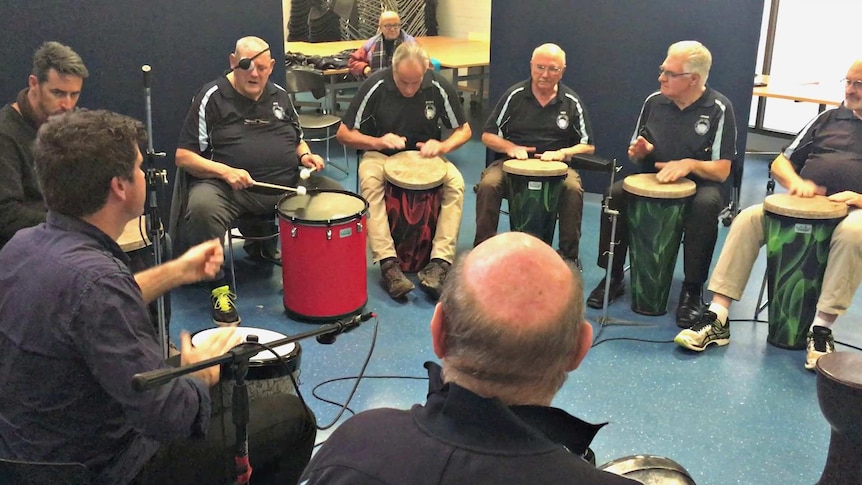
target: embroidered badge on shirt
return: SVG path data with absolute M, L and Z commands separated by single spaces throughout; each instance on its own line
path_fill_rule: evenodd
M 274 102 L 273 105 L 272 110 L 273 114 L 276 118 L 280 120 L 284 120 L 285 118 L 285 113 L 284 109 L 280 106 L 278 102 Z
M 425 101 L 425 108 L 424 112 L 427 120 L 431 120 L 435 119 L 436 115 L 436 107 L 433 101 Z
M 569 124 L 569 119 L 568 115 L 564 112 L 560 112 L 556 119 L 556 125 L 557 125 L 559 129 L 564 130 L 568 128 Z
M 710 128 L 710 124 L 709 117 L 702 114 L 696 122 L 694 126 L 695 132 L 699 135 L 703 135 L 707 133 Z

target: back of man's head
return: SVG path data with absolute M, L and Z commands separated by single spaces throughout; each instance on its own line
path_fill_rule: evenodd
M 48 78 L 48 74 L 51 69 L 56 70 L 58 74 L 71 75 L 85 79 L 88 77 L 89 73 L 80 56 L 73 50 L 67 46 L 54 41 L 50 41 L 42 44 L 33 56 L 32 74 L 38 79 L 39 83 L 45 82 Z
M 509 404 L 548 404 L 565 380 L 568 372 L 576 368 L 588 349 L 592 335 L 591 328 L 583 319 L 583 289 L 578 270 L 566 262 L 549 246 L 535 237 L 518 232 L 500 234 L 484 242 L 458 261 L 448 275 L 432 325 L 435 351 L 443 361 L 444 379 L 470 389 L 485 397 L 496 397 Z
M 76 217 L 86 216 L 96 212 L 105 204 L 112 179 L 119 176 L 127 180 L 133 179 L 139 145 L 145 142 L 146 134 L 140 122 L 126 116 L 103 110 L 77 110 L 52 117 L 40 127 L 34 146 L 34 160 L 38 179 L 48 208 L 56 212 Z

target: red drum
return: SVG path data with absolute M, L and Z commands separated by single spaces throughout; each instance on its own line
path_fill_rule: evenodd
M 323 321 L 339 319 L 361 312 L 367 302 L 366 219 L 368 204 L 362 197 L 349 192 L 337 190 L 311 190 L 305 195 L 291 194 L 284 197 L 278 203 L 279 222 L 282 256 L 284 306 L 288 315 L 296 320 Z
M 439 157 L 426 158 L 421 156 L 418 151 L 404 151 L 389 157 L 384 166 L 384 176 L 387 182 L 384 191 L 386 208 L 391 232 L 402 271 L 409 272 L 418 272 L 429 262 L 442 201 L 441 187 L 447 171 L 445 161 Z

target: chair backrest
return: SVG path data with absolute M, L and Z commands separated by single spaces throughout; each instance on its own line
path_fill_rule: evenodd
M 315 99 L 321 99 L 326 93 L 325 79 L 322 72 L 301 68 L 291 69 L 286 71 L 286 75 L 285 90 L 289 93 L 311 92 Z
M 91 483 L 91 479 L 89 471 L 85 465 L 80 463 L 54 463 L 34 462 L 0 459 L 0 484 L 35 485 L 55 484 L 60 485 L 87 485 Z

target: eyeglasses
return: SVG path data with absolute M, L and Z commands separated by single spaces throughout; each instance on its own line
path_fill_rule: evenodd
M 387 29 L 396 29 L 401 27 L 401 24 L 399 23 L 393 23 L 389 24 L 382 24 L 381 27 Z
M 849 88 L 852 87 L 852 89 L 856 90 L 857 89 L 862 89 L 862 80 L 851 80 L 846 78 L 841 80 L 842 83 L 844 83 L 845 87 Z
M 659 76 L 665 75 L 669 78 L 674 78 L 674 79 L 682 76 L 692 74 L 691 72 L 684 72 L 678 73 L 662 68 L 664 67 L 659 67 Z
M 542 72 L 548 71 L 549 73 L 554 74 L 559 74 L 562 70 L 564 68 L 553 66 L 547 66 L 540 64 L 534 64 L 533 66 L 537 71 Z

